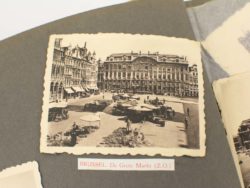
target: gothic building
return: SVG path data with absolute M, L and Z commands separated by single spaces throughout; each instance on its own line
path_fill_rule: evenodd
M 108 90 L 122 90 L 126 92 L 143 93 L 148 93 L 163 94 L 171 96 L 177 96 L 181 97 L 187 96 L 198 97 L 198 74 L 196 65 L 189 66 L 189 62 L 185 57 L 174 55 L 170 55 L 155 53 L 146 53 L 148 54 L 130 52 L 132 53 L 119 53 L 108 56 L 106 60 L 103 64 L 102 70 L 103 74 L 99 73 L 99 87 Z
M 50 95 L 50 102 L 59 101 L 63 99 L 67 99 L 74 96 L 75 97 L 88 90 L 97 89 L 97 74 L 98 70 L 97 63 L 95 57 L 95 52 L 92 53 L 87 50 L 86 45 L 82 48 L 78 46 L 72 47 L 71 46 L 63 47 L 61 46 L 62 39 L 56 39 L 54 46 L 53 59 L 51 72 Z

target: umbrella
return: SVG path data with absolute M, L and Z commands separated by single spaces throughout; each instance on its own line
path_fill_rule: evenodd
M 94 114 L 88 114 L 86 115 L 85 115 L 81 117 L 80 116 L 80 120 L 85 121 L 83 122 L 88 122 L 89 124 L 90 126 L 91 124 L 91 123 L 95 122 L 99 122 L 98 123 L 100 127 L 100 117 L 98 115 Z
M 131 96 L 132 99 L 139 99 L 140 97 L 136 95 Z
M 142 107 L 154 110 L 155 109 L 159 109 L 161 107 L 157 107 L 153 105 L 147 104 L 143 104 Z
M 139 106 L 137 106 L 128 108 L 128 109 L 135 111 L 147 112 L 152 111 L 152 109 L 144 108 L 143 108 Z
M 124 103 L 120 105 L 123 107 L 132 107 L 134 106 L 128 103 Z
M 121 96 L 128 98 L 130 96 L 128 94 L 124 94 Z

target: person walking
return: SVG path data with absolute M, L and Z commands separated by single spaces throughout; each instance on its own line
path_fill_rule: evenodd
M 70 131 L 71 141 L 71 146 L 75 146 L 77 142 L 77 130 L 79 129 L 78 125 L 74 122 L 72 126 L 72 130 Z
M 187 131 L 188 127 L 188 122 L 189 124 L 188 119 L 186 115 L 184 122 L 185 120 L 185 128 Z
M 127 127 L 127 132 L 128 134 L 131 130 L 131 122 L 129 118 L 127 118 L 127 122 L 126 127 L 127 125 L 126 129 Z
M 191 109 L 187 108 L 187 115 L 190 116 L 190 110 Z

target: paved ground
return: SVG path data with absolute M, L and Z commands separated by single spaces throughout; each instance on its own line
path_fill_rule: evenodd
M 96 146 L 100 145 L 101 142 L 102 144 L 103 138 L 103 137 L 107 137 L 108 135 L 112 134 L 112 132 L 120 127 L 125 127 L 126 125 L 124 121 L 122 120 L 118 120 L 122 117 L 114 116 L 104 113 L 100 113 L 101 120 L 101 124 L 99 129 L 98 129 L 94 132 L 86 137 L 87 138 L 82 138 L 78 140 L 78 145 L 81 146 Z
M 147 121 L 143 123 L 132 124 L 132 128 L 140 128 L 144 134 L 147 141 L 151 143 L 152 146 L 165 147 L 171 148 L 183 146 L 187 146 L 187 138 L 185 128 L 182 117 L 184 116 L 183 103 L 182 105 L 183 100 L 176 98 L 165 96 L 157 96 L 160 100 L 165 99 L 167 104 L 173 108 L 177 114 L 176 118 L 171 121 L 166 121 L 166 126 L 162 127 Z M 100 128 L 94 132 L 90 134 L 85 138 L 78 138 L 78 146 L 97 146 L 103 142 L 103 138 L 108 136 L 112 134 L 112 132 L 120 127 L 126 127 L 126 124 L 124 120 L 121 120 L 122 116 L 116 116 L 110 115 L 102 112 L 98 114 L 100 114 L 101 122 Z M 59 132 L 65 132 L 72 128 L 74 122 L 80 126 L 89 125 L 80 120 L 80 117 L 92 113 L 88 112 L 81 112 L 69 111 L 69 119 L 58 122 L 50 122 L 48 130 L 49 134 L 55 134 Z M 69 100 L 68 103 L 72 105 L 83 105 L 86 103 L 96 100 L 103 99 L 103 94 L 98 95 L 94 95 L 88 98 L 77 99 L 73 100 Z M 113 94 L 109 93 L 105 93 L 104 96 L 105 99 L 111 99 Z M 141 98 L 139 103 L 143 103 L 144 99 L 146 99 L 148 95 L 139 95 Z M 157 97 L 153 95 L 149 95 L 149 99 L 154 99 Z M 189 103 L 196 104 L 195 101 L 184 100 Z

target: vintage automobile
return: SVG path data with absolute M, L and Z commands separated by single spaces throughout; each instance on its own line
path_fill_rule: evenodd
M 99 90 L 95 90 L 94 93 L 94 95 L 99 95 L 100 93 L 100 91 Z
M 160 117 L 154 116 L 152 120 L 152 122 L 153 122 L 160 125 L 161 127 L 165 127 L 165 120 L 164 119 Z
M 114 94 L 112 97 L 113 100 L 116 101 L 120 100 L 121 98 L 119 94 Z
M 69 118 L 68 111 L 66 107 L 51 107 L 53 108 L 49 108 L 49 112 L 48 119 L 49 123 L 51 121 L 59 121 L 64 120 Z
M 161 106 L 161 110 L 166 120 L 167 119 L 173 119 L 175 115 L 175 112 L 172 108 L 172 107 L 166 105 L 162 105 L 164 106 Z
M 80 96 L 80 98 L 85 98 L 90 97 L 90 94 L 86 92 L 84 94 L 83 92 Z
M 102 111 L 113 102 L 110 100 L 96 100 L 96 101 L 89 103 L 85 104 L 83 110 L 84 111 L 88 111 L 93 112 Z
M 147 100 L 148 103 L 156 106 L 163 105 L 164 105 L 164 101 L 161 101 L 157 98 L 152 100 Z

